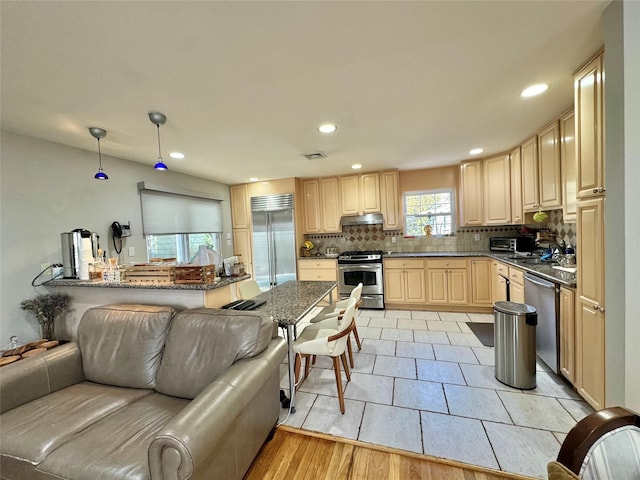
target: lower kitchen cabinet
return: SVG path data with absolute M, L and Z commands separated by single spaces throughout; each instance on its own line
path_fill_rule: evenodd
M 560 319 L 559 330 L 560 370 L 562 374 L 566 379 L 575 384 L 576 377 L 575 362 L 575 343 L 576 339 L 575 330 L 575 292 L 568 288 L 560 287 Z
M 508 279 L 509 276 L 508 271 L 508 265 L 497 261 L 492 261 L 492 295 L 493 303 L 503 301 L 507 301 Z
M 447 305 L 460 306 L 469 304 L 468 272 L 466 259 L 435 259 L 433 260 L 427 260 L 427 303 L 434 305 Z
M 594 307 L 592 303 L 583 301 L 578 297 L 576 313 L 576 385 L 578 392 L 594 409 L 599 410 L 605 407 L 605 320 L 604 313 Z
M 471 303 L 475 305 L 486 306 L 492 306 L 492 261 L 489 259 L 476 259 L 470 259 L 471 267 Z
M 509 267 L 508 270 L 509 274 L 510 286 L 510 301 L 517 303 L 525 303 L 524 286 L 524 271 L 513 267 Z
M 311 259 L 307 260 L 298 260 L 298 280 L 303 281 L 337 281 L 338 277 L 336 260 L 330 259 Z
M 385 302 L 390 304 L 397 303 L 401 303 L 424 304 L 426 301 L 425 288 L 425 278 L 424 261 L 421 259 L 386 259 L 384 262 L 384 288 Z

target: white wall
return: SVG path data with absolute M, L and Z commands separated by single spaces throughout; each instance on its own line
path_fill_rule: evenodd
M 223 200 L 223 232 L 231 232 L 229 189 L 227 185 L 170 171 L 157 173 L 151 166 L 103 156 L 103 168 L 109 176 L 108 182 L 93 179 L 98 163 L 97 153 L 69 147 L 3 131 L 1 139 L 0 184 L 0 217 L 1 221 L 0 244 L 1 259 L 0 280 L 0 349 L 8 345 L 10 335 L 17 335 L 22 342 L 39 338 L 39 326 L 33 317 L 20 309 L 20 302 L 39 293 L 46 293 L 45 287 L 33 288 L 30 281 L 38 274 L 42 263 L 61 263 L 60 233 L 81 227 L 100 234 L 100 245 L 112 257 L 116 256 L 110 234 L 110 225 L 115 219 L 123 223 L 131 222 L 132 236 L 123 240 L 123 247 L 120 262 L 146 262 L 146 247 L 142 231 L 140 201 L 136 183 L 143 181 L 211 194 Z M 223 256 L 232 256 L 232 249 L 223 237 Z M 129 258 L 127 249 L 133 245 L 136 255 Z

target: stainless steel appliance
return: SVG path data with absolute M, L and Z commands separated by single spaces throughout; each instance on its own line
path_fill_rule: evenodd
M 491 251 L 514 252 L 531 252 L 536 248 L 535 239 L 531 237 L 519 236 L 521 237 L 491 237 L 490 239 L 489 246 Z
M 267 290 L 274 286 L 296 278 L 296 255 L 294 221 L 293 194 L 282 194 L 251 197 L 251 202 L 253 237 L 253 260 L 254 278 L 262 290 Z
M 558 285 L 535 275 L 525 273 L 524 277 L 525 283 L 525 303 L 535 308 L 537 312 L 538 320 L 536 331 L 536 348 L 537 356 L 555 373 L 559 373 L 559 299 L 560 289 Z
M 80 255 L 83 239 L 89 239 L 91 243 L 92 256 L 96 259 L 99 246 L 99 236 L 94 232 L 84 229 L 79 228 L 69 232 L 65 232 L 61 233 L 61 244 L 62 252 L 63 274 L 64 278 L 75 279 L 79 278 L 80 262 Z
M 360 283 L 364 284 L 361 296 L 362 304 L 360 308 L 369 309 L 384 309 L 383 265 L 382 262 L 382 251 L 348 251 L 339 255 L 338 260 L 338 284 L 339 294 L 342 299 L 349 297 L 352 290 Z

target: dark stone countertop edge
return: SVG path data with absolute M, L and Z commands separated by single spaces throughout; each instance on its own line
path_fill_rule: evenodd
M 223 277 L 217 282 L 208 284 L 152 284 L 130 283 L 125 282 L 119 283 L 111 283 L 92 281 L 86 281 L 67 279 L 55 280 L 46 284 L 47 286 L 56 287 L 78 287 L 101 288 L 138 289 L 171 290 L 185 290 L 206 291 L 221 288 L 251 278 L 250 274 L 241 276 Z
M 571 273 L 555 269 L 549 264 L 533 265 L 529 265 L 507 258 L 514 255 L 511 253 L 501 253 L 489 251 L 466 251 L 464 252 L 458 251 L 452 252 L 421 252 L 399 253 L 384 254 L 384 258 L 417 258 L 440 257 L 487 257 L 492 258 L 525 271 L 539 276 L 549 281 L 571 288 L 577 288 L 576 275 Z

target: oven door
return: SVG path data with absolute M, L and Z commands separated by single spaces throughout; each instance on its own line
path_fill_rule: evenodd
M 382 263 L 375 263 L 373 264 L 343 264 L 338 266 L 339 280 L 339 294 L 348 296 L 351 292 L 359 283 L 363 284 L 362 295 L 383 295 L 383 288 Z

